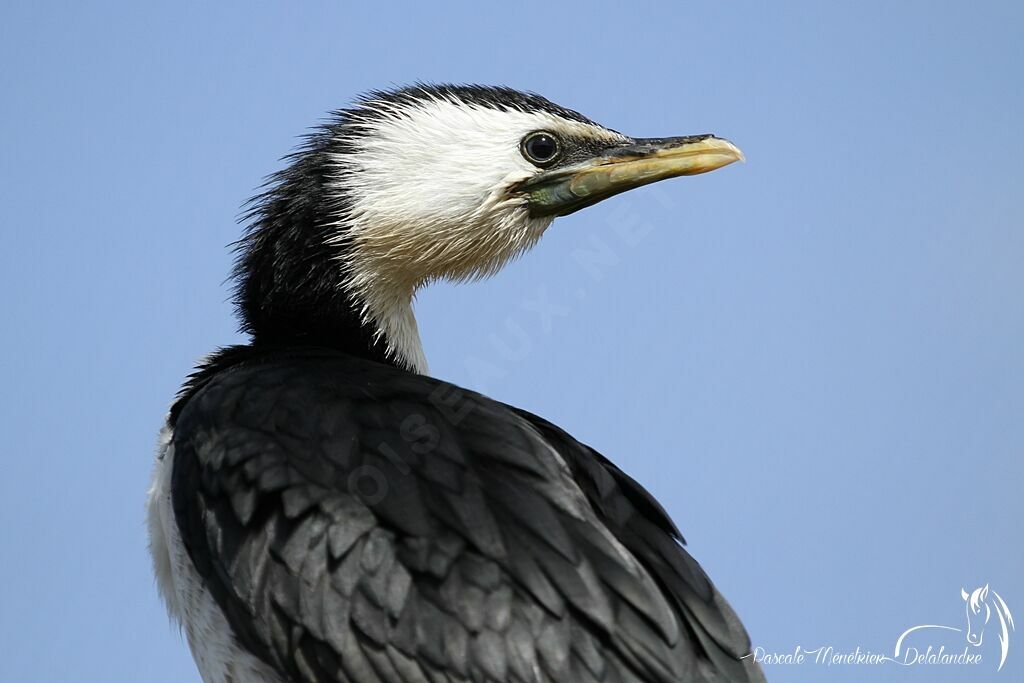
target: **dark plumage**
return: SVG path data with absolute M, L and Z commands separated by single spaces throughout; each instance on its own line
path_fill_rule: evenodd
M 190 555 L 245 647 L 298 681 L 661 681 L 715 680 L 715 671 L 731 680 L 757 680 L 757 671 L 738 660 L 750 647 L 739 621 L 694 560 L 682 548 L 677 530 L 656 501 L 639 485 L 596 452 L 540 418 L 443 382 L 320 347 L 270 351 L 243 346 L 223 353 L 230 366 L 214 361 L 198 375 L 175 410 L 174 510 Z M 618 542 L 642 564 L 642 570 L 618 549 Z
M 202 603 L 207 592 L 226 619 L 225 641 L 260 660 L 256 665 L 210 663 L 225 654 L 220 643 L 199 669 L 237 683 L 254 680 L 252 672 L 265 664 L 280 680 L 359 683 L 665 683 L 761 680 L 761 671 L 748 656 L 750 641 L 732 610 L 682 546 L 682 538 L 664 510 L 643 488 L 601 455 L 539 417 L 412 371 L 408 360 L 397 356 L 344 279 L 359 254 L 341 217 L 354 199 L 332 170 L 338 155 L 355 153 L 352 118 L 403 115 L 364 107 L 377 101 L 410 108 L 426 96 L 518 113 L 537 111 L 589 126 L 589 119 L 534 95 L 477 86 L 422 86 L 390 93 L 374 93 L 315 132 L 252 205 L 250 229 L 237 247 L 236 300 L 243 329 L 253 341 L 216 352 L 191 376 L 171 410 L 168 425 L 169 488 L 162 488 L 159 466 L 150 512 L 156 569 L 165 595 L 196 579 L 200 588 L 167 596 L 171 612 L 184 621 L 194 652 L 216 627 Z M 575 127 L 582 142 L 561 141 L 568 167 L 587 155 L 604 154 L 642 156 L 709 136 L 638 143 Z M 174 534 L 160 506 L 172 508 Z M 205 621 L 193 630 L 189 609 Z M 188 554 L 181 566 L 175 543 Z

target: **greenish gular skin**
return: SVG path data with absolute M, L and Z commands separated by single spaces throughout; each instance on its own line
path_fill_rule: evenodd
M 729 141 L 709 135 L 651 139 L 637 139 L 626 143 L 613 145 L 592 158 L 571 166 L 555 168 L 540 174 L 521 184 L 514 189 L 528 196 L 531 217 L 564 216 L 623 192 L 668 178 L 705 173 L 744 159 L 742 152 Z

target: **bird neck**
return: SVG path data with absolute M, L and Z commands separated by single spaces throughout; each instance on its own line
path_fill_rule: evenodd
M 413 288 L 395 286 L 386 278 L 371 278 L 372 285 L 356 289 L 348 285 L 352 246 L 344 237 L 344 228 L 324 212 L 335 204 L 329 198 L 327 151 L 314 145 L 280 176 L 268 191 L 256 199 L 249 230 L 239 244 L 235 272 L 235 301 L 243 331 L 251 334 L 254 347 L 321 346 L 424 374 L 427 368 L 412 308 Z
M 247 306 L 241 305 L 244 329 L 252 335 L 253 346 L 317 346 L 333 348 L 355 356 L 389 364 L 422 374 L 428 370 L 413 310 L 411 292 L 403 296 L 390 289 L 356 293 L 349 291 L 340 275 L 342 265 L 331 259 L 321 267 L 314 266 L 316 254 L 307 258 L 297 258 L 295 263 L 305 263 L 312 269 L 308 273 L 289 266 L 289 259 L 278 259 L 275 264 L 266 264 L 276 272 L 269 277 L 254 274 L 246 282 L 246 287 L 257 291 L 271 285 L 264 295 L 250 294 L 262 303 Z
M 385 354 L 399 366 L 420 374 L 428 374 L 428 365 L 422 345 L 412 303 L 413 296 L 411 292 L 398 297 L 391 295 L 376 300 L 372 298 L 367 302 L 365 317 L 374 334 L 379 336 L 385 348 Z

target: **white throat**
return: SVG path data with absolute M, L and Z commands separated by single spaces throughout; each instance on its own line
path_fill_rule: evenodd
M 416 373 L 425 375 L 429 372 L 427 360 L 422 346 L 417 323 L 413 311 L 412 294 L 402 300 L 389 297 L 373 306 L 368 305 L 367 317 L 386 341 L 388 346 L 388 355 L 396 360 L 401 365 Z

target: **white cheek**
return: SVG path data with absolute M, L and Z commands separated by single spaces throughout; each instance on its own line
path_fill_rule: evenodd
M 335 157 L 338 184 L 347 190 L 354 218 L 389 223 L 401 220 L 413 230 L 461 219 L 491 209 L 512 182 L 523 180 L 539 171 L 521 155 L 520 144 L 525 135 L 538 130 L 554 131 L 555 135 L 598 138 L 610 141 L 625 140 L 623 136 L 595 125 L 565 119 L 544 111 L 502 110 L 427 96 L 415 105 L 400 106 L 386 102 L 367 103 L 365 115 L 354 114 L 347 124 L 355 149 Z
M 335 180 L 347 210 L 338 219 L 348 224 L 346 234 L 353 237 L 365 270 L 388 269 L 404 288 L 438 277 L 462 278 L 489 273 L 534 243 L 547 223 L 530 220 L 524 198 L 509 192 L 511 186 L 541 171 L 521 155 L 521 139 L 536 130 L 548 130 L 559 136 L 588 136 L 617 141 L 621 136 L 598 126 L 570 121 L 542 111 L 527 112 L 496 109 L 440 99 L 426 99 L 420 103 L 399 109 L 382 102 L 346 123 L 351 133 L 346 151 L 334 156 Z
M 483 207 L 496 192 L 503 191 L 512 182 L 528 178 L 535 170 L 518 151 L 518 131 L 495 131 L 487 134 L 477 131 L 439 130 L 428 127 L 420 130 L 403 128 L 404 137 L 379 137 L 368 140 L 360 153 L 351 160 L 346 182 L 352 187 L 353 210 L 375 220 L 399 220 L 420 224 L 461 218 Z

